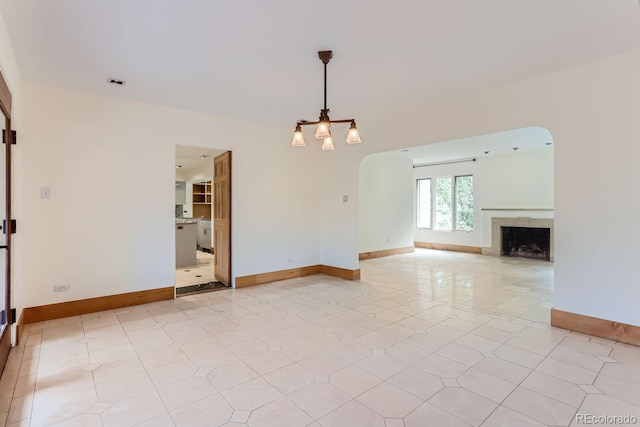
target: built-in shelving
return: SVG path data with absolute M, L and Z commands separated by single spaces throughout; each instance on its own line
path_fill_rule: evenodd
M 212 184 L 211 180 L 203 182 L 192 183 L 192 190 L 193 216 L 197 218 L 200 217 L 211 219 Z

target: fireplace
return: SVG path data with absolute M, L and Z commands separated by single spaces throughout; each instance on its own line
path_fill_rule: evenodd
M 501 226 L 501 256 L 521 257 L 545 260 L 550 261 L 550 228 L 526 227 L 521 227 Z
M 491 217 L 491 237 L 490 246 L 482 248 L 482 254 L 492 256 L 525 256 L 542 260 L 554 261 L 554 218 L 509 217 Z M 522 238 L 514 235 L 515 231 L 504 233 L 502 229 L 522 229 L 524 228 L 536 234 L 540 231 L 535 230 L 543 229 L 544 236 L 541 243 L 534 240 L 521 242 Z M 519 242 L 512 253 L 511 247 L 516 243 L 509 243 L 515 239 Z M 508 249 L 503 249 L 505 234 L 508 241 L 507 244 Z

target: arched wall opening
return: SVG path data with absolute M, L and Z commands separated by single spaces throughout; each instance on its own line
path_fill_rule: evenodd
M 491 223 L 493 217 L 522 217 L 554 219 L 554 165 L 553 138 L 547 129 L 539 127 L 528 127 L 484 135 L 372 154 L 362 159 L 359 167 L 358 214 L 358 250 L 360 254 L 391 253 L 406 251 L 415 246 L 439 247 L 465 251 L 481 250 L 492 246 Z M 437 179 L 448 180 L 466 176 L 472 184 L 471 199 L 471 213 L 464 224 L 456 224 L 455 201 L 451 200 L 435 210 L 435 194 L 430 194 L 431 202 L 420 212 L 429 211 L 427 221 L 418 221 L 417 182 L 422 179 L 430 184 Z M 455 219 L 448 226 L 431 221 L 441 212 Z

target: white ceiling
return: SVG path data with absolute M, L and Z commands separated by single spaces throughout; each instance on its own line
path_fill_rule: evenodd
M 405 149 L 392 151 L 386 154 L 412 159 L 414 164 L 435 163 L 475 158 L 479 159 L 489 156 L 503 155 L 543 149 L 553 150 L 553 137 L 546 129 L 538 127 L 529 127 L 484 135 L 416 147 L 409 147 Z
M 203 0 L 0 0 L 0 5 L 23 79 L 101 94 L 291 128 L 298 119 L 315 120 L 322 105 L 322 66 L 316 51 L 332 49 L 335 55 L 328 68 L 328 104 L 333 119 L 356 118 L 366 139 L 365 123 L 390 114 L 396 106 L 511 83 L 596 59 L 640 48 L 640 9 L 637 0 L 331 0 L 313 3 L 299 0 L 250 0 L 218 2 Z M 478 156 L 488 150 L 493 155 L 506 152 L 516 145 L 522 150 L 544 147 L 544 131 L 527 129 L 522 132 L 432 145 L 402 153 L 420 163 Z M 127 81 L 123 87 L 106 84 L 109 76 Z M 176 159 L 190 169 L 188 158 Z
M 176 0 L 0 0 L 0 4 L 23 79 L 81 90 L 291 128 L 297 119 L 316 119 L 322 104 L 322 65 L 315 52 L 331 48 L 335 55 L 329 66 L 329 104 L 333 118 L 356 118 L 359 122 L 368 120 L 364 115 L 384 117 L 390 108 L 406 99 L 431 98 L 513 82 L 604 57 L 640 48 L 640 19 L 637 0 L 326 0 L 319 2 L 292 0 L 244 0 L 240 1 Z M 127 81 L 123 88 L 106 84 L 108 76 Z
M 213 175 L 213 162 L 215 157 L 223 153 L 225 151 L 190 146 L 176 145 L 176 180 L 191 180 L 197 178 L 211 178 Z

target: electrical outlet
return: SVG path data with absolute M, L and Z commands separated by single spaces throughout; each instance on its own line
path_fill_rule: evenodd
M 69 290 L 70 288 L 70 284 L 66 283 L 68 284 L 56 285 L 54 285 L 54 292 L 65 292 Z

